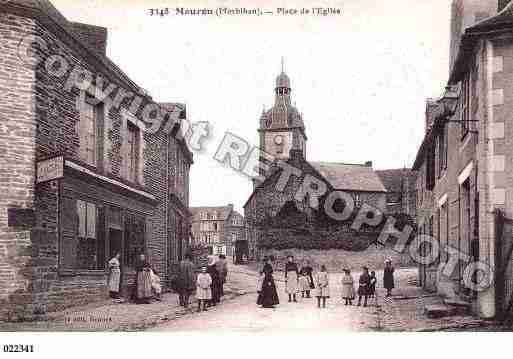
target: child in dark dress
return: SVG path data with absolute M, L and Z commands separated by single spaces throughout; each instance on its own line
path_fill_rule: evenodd
M 369 298 L 374 298 L 375 296 L 375 292 L 377 280 L 375 271 L 371 271 L 370 275 L 370 279 L 369 292 L 368 294 Z

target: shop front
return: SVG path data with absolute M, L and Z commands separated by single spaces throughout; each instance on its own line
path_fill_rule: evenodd
M 106 285 L 109 272 L 108 261 L 120 252 L 121 272 L 121 295 L 128 300 L 131 296 L 135 275 L 135 266 L 139 253 L 148 254 L 149 219 L 152 215 L 156 204 L 155 198 L 149 193 L 96 173 L 76 163 L 65 160 L 64 177 L 60 180 L 59 191 L 59 226 L 60 230 L 59 247 L 59 273 L 60 277 L 88 278 L 97 276 L 104 278 Z

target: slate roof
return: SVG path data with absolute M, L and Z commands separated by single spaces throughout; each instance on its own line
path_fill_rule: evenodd
M 387 190 L 380 179 L 376 172 L 369 166 L 357 164 L 350 164 L 323 162 L 309 162 L 334 188 L 338 190 L 367 191 L 370 192 L 387 192 Z
M 472 57 L 472 52 L 477 42 L 481 38 L 485 38 L 502 34 L 509 34 L 513 29 L 513 0 L 504 9 L 494 16 L 487 18 L 467 28 L 461 39 L 461 44 L 453 67 L 450 74 L 449 81 L 450 85 L 456 84 L 461 80 L 469 65 L 469 61 Z
M 214 213 L 215 211 L 217 214 L 217 220 L 226 220 L 229 216 L 232 211 L 233 211 L 233 207 L 229 206 L 203 206 L 201 207 L 190 207 L 190 210 L 193 216 L 193 220 L 195 221 L 200 220 L 200 213 L 202 213 L 207 212 L 209 215 Z
M 495 29 L 506 26 L 510 26 L 513 25 L 513 2 L 510 2 L 504 9 L 494 16 L 485 19 L 477 23 L 469 28 L 469 32 L 480 31 Z
M 381 180 L 387 191 L 399 193 L 402 192 L 403 179 L 409 178 L 414 180 L 416 176 L 415 172 L 409 169 L 391 169 L 389 170 L 381 170 L 375 171 Z M 415 182 L 411 181 L 409 182 Z

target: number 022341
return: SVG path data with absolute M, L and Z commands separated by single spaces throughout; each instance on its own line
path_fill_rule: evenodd
M 30 353 L 34 352 L 34 345 L 20 345 L 22 344 L 16 345 L 10 344 L 6 344 L 4 345 L 3 346 L 3 352 L 14 353 L 14 352 L 25 353 Z

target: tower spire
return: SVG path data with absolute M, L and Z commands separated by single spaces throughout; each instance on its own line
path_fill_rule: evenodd
M 284 58 L 282 55 L 281 60 L 281 71 L 282 73 L 286 72 L 284 70 Z

